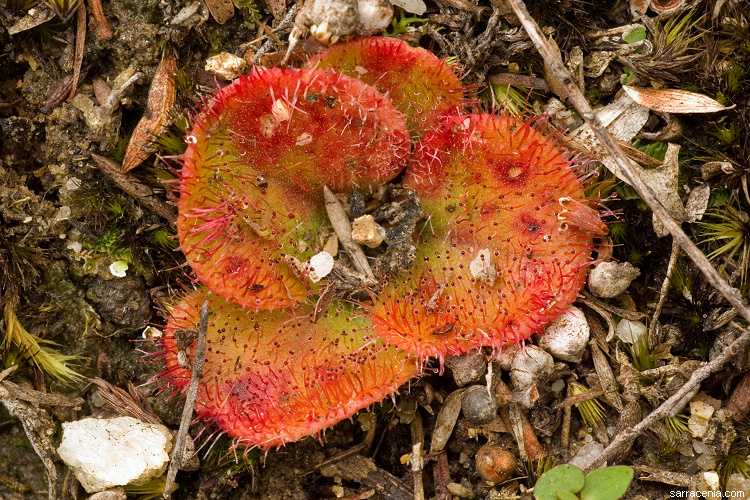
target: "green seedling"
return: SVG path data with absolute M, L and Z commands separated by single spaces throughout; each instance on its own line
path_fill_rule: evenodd
M 634 472 L 632 468 L 625 466 L 616 466 L 597 469 L 585 475 L 579 468 L 571 465 L 560 465 L 545 473 L 537 482 L 534 488 L 534 495 L 537 500 L 616 500 L 622 498 L 628 489 L 633 478 Z
M 711 260 L 721 259 L 720 271 L 731 265 L 739 271 L 741 284 L 745 282 L 750 262 L 750 219 L 747 212 L 728 206 L 718 209 L 707 210 L 705 220 L 697 223 L 702 230 L 702 239 L 699 243 L 706 246 L 711 250 L 707 257 Z

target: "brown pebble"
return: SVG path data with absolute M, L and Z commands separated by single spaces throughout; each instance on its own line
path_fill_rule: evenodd
M 475 460 L 477 471 L 484 480 L 497 484 L 508 478 L 515 470 L 516 466 L 516 460 L 514 455 L 500 446 L 487 444 L 481 447 L 477 452 Z

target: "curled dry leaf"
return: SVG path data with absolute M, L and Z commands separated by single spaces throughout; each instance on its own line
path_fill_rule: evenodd
M 174 56 L 165 56 L 157 68 L 149 92 L 146 112 L 136 127 L 127 146 L 121 172 L 125 173 L 140 165 L 154 150 L 153 141 L 166 130 L 169 123 L 176 96 L 175 84 L 176 62 Z
M 723 106 L 715 100 L 702 94 L 676 89 L 660 89 L 635 87 L 623 85 L 625 92 L 637 103 L 651 110 L 656 111 L 672 113 L 709 113 L 727 110 L 734 108 L 734 105 L 727 107 Z
M 679 11 L 682 7 L 686 0 L 651 0 L 650 5 L 651 9 L 658 14 L 663 15 L 670 15 L 675 13 Z

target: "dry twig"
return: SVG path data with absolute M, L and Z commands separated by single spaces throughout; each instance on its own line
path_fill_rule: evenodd
M 105 17 L 102 5 L 101 0 L 88 0 L 96 23 L 94 29 L 95 35 L 98 41 L 106 40 L 112 38 L 114 34 L 110 25 Z
M 191 421 L 192 421 L 198 389 L 202 376 L 203 366 L 205 358 L 206 342 L 208 323 L 208 301 L 204 301 L 200 314 L 198 334 L 191 379 L 187 392 L 179 429 L 177 434 L 172 458 L 168 470 L 163 493 L 165 500 L 170 498 L 176 474 L 184 459 L 184 453 Z
M 720 370 L 731 357 L 742 349 L 746 349 L 750 340 L 750 332 L 743 330 L 743 334 L 731 344 L 717 357 L 712 361 L 705 364 L 693 372 L 690 378 L 677 392 L 634 426 L 615 436 L 610 445 L 606 447 L 600 455 L 581 466 L 582 470 L 589 471 L 603 466 L 605 462 L 619 452 L 621 448 L 628 445 L 631 440 L 659 420 L 678 414 L 698 391 L 702 381 L 712 374 Z
M 75 50 L 74 70 L 70 93 L 68 96 L 67 100 L 70 101 L 74 98 L 79 81 L 83 61 L 85 45 L 86 31 L 86 11 L 84 3 L 82 2 L 78 5 L 77 16 L 77 28 Z
M 115 162 L 102 156 L 91 154 L 101 172 L 118 185 L 125 192 L 147 208 L 164 218 L 172 224 L 175 224 L 177 217 L 172 207 L 159 197 L 154 195 L 153 190 L 146 185 L 139 182 L 131 175 L 121 173 L 121 166 Z
M 50 438 L 54 430 L 54 423 L 45 409 L 37 407 L 36 405 L 44 405 L 78 407 L 84 402 L 80 399 L 71 401 L 59 396 L 22 387 L 11 382 L 3 380 L 18 367 L 14 365 L 0 373 L 0 401 L 12 417 L 17 418 L 21 421 L 24 431 L 35 451 L 43 463 L 47 473 L 48 485 L 48 500 L 54 500 L 58 499 L 57 473 L 53 460 L 55 449 Z
M 648 345 L 652 348 L 660 343 L 656 340 L 657 323 L 667 296 L 671 282 L 671 277 L 679 255 L 680 247 L 676 240 L 673 240 L 671 252 L 666 274 L 660 292 L 659 299 L 649 325 L 648 338 Z
M 424 433 L 421 416 L 418 409 L 411 424 L 412 446 L 412 451 L 409 460 L 414 482 L 414 500 L 424 500 L 425 497 L 424 493 L 423 476 L 423 459 L 422 455 L 424 438 Z

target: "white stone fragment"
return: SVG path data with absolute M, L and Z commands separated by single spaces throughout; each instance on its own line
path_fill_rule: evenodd
M 488 280 L 492 284 L 496 276 L 496 270 L 494 266 L 491 262 L 491 251 L 487 248 L 479 250 L 476 257 L 471 262 L 468 266 L 473 277 L 482 281 Z
M 419 15 L 423 14 L 427 9 L 427 7 L 423 0 L 390 0 L 393 5 L 401 8 L 410 13 Z
M 713 451 L 711 447 L 710 447 L 701 440 L 697 439 L 692 439 L 692 443 L 694 451 L 698 454 L 711 454 Z
M 70 103 L 82 112 L 84 120 L 94 134 L 99 135 L 105 133 L 108 127 L 112 122 L 112 117 L 107 111 L 100 107 L 95 105 L 94 101 L 84 94 L 78 92 Z
M 568 463 L 575 466 L 580 467 L 588 463 L 589 463 L 600 455 L 604 451 L 604 446 L 597 442 L 590 442 L 590 443 L 583 445 L 576 454 Z
M 698 465 L 702 470 L 707 471 L 711 471 L 715 470 L 717 463 L 717 457 L 712 453 L 705 453 L 699 455 L 695 460 L 696 465 Z
M 55 221 L 60 221 L 67 220 L 70 218 L 71 214 L 71 209 L 69 206 L 65 205 L 60 207 L 57 211 L 54 216 Z
M 311 257 L 306 266 L 307 271 L 308 269 L 308 276 L 311 281 L 315 282 L 319 281 L 330 273 L 334 266 L 334 259 L 328 252 L 322 251 Z
M 205 66 L 205 70 L 210 72 L 225 80 L 233 80 L 239 77 L 242 72 L 246 67 L 246 61 L 242 58 L 230 53 L 222 52 L 222 53 L 209 57 L 206 61 Z
M 109 265 L 109 270 L 112 275 L 116 277 L 126 277 L 126 272 L 128 268 L 128 263 L 123 260 L 118 260 Z
M 358 244 L 367 246 L 371 248 L 376 248 L 382 243 L 386 236 L 386 232 L 384 228 L 375 222 L 374 218 L 370 215 L 364 215 L 352 221 L 352 231 L 351 235 L 353 240 Z
M 694 490 L 698 494 L 691 497 L 695 498 L 721 498 L 720 491 L 720 483 L 718 474 L 713 471 L 709 472 L 702 472 L 697 475 L 698 481 L 696 482 Z
M 453 482 L 446 484 L 446 487 L 450 493 L 456 497 L 460 498 L 473 499 L 475 496 L 473 491 L 462 484 Z
M 76 190 L 80 188 L 82 184 L 81 180 L 75 177 L 71 177 L 65 182 L 64 186 L 68 191 L 72 191 Z
M 549 353 L 537 346 L 533 345 L 527 345 L 522 349 L 520 349 L 513 359 L 510 370 L 510 379 L 513 384 L 516 391 L 520 391 L 538 383 L 542 383 L 549 379 L 553 372 L 554 368 L 554 361 L 552 357 Z
M 590 329 L 582 310 L 575 307 L 571 307 L 547 326 L 544 333 L 540 338 L 538 346 L 550 353 L 553 357 L 565 361 L 577 363 L 581 361 L 590 336 Z
M 520 350 L 520 346 L 517 344 L 508 344 L 510 345 L 503 346 L 500 351 L 495 357 L 494 362 L 498 363 L 501 370 L 506 371 L 510 371 L 513 359 Z
M 60 457 L 74 472 L 78 480 L 89 493 L 100 491 L 114 486 L 127 485 L 141 485 L 160 475 L 166 470 L 172 445 L 172 436 L 168 428 L 160 425 L 148 424 L 131 417 L 119 417 L 111 419 L 101 419 L 89 418 L 62 424 L 63 430 L 62 442 L 58 450 Z
M 616 333 L 617 338 L 624 342 L 632 344 L 636 343 L 638 339 L 647 335 L 648 331 L 645 325 L 639 321 L 631 321 L 623 318 L 618 324 L 616 329 Z
M 78 241 L 69 241 L 66 246 L 67 249 L 71 250 L 76 254 L 80 253 L 82 250 L 82 245 L 83 244 Z
M 602 298 L 612 298 L 621 294 L 629 287 L 630 283 L 640 275 L 640 271 L 629 262 L 616 263 L 611 262 L 601 262 L 594 267 L 589 273 L 588 282 L 589 289 L 593 295 Z
M 361 36 L 365 36 L 378 34 L 388 27 L 393 17 L 393 7 L 388 0 L 358 0 L 358 22 L 357 33 Z
M 714 407 L 702 401 L 691 401 L 690 406 L 691 414 L 688 420 L 688 428 L 694 438 L 698 438 L 703 437 L 708 430 L 710 419 L 714 412 Z
M 726 482 L 724 498 L 741 498 L 745 495 L 740 496 L 739 493 L 745 494 L 750 493 L 750 478 L 746 478 L 740 473 L 733 473 Z

